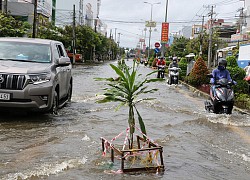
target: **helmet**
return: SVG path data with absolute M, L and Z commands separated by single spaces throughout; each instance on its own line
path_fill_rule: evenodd
M 226 67 L 227 66 L 227 62 L 226 59 L 222 58 L 221 57 L 218 61 L 218 65 L 221 66 Z
M 161 60 L 164 60 L 164 57 L 160 57 Z

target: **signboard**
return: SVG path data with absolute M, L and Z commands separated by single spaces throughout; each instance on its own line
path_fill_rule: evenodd
M 156 42 L 155 45 L 156 48 L 160 47 L 160 43 L 158 42 Z
M 148 27 L 156 27 L 156 22 L 154 21 L 146 21 L 146 22 L 145 26 Z
M 168 43 L 168 39 L 169 27 L 169 23 L 165 22 L 163 22 L 162 25 L 161 40 L 162 43 Z
M 141 38 L 140 37 L 139 42 L 145 42 L 145 39 Z
M 247 66 L 249 61 L 250 61 L 250 44 L 242 44 L 241 46 L 240 44 L 239 51 L 239 56 L 237 62 L 239 67 L 243 68 Z
M 146 44 L 144 42 L 143 47 L 143 52 L 147 51 L 146 50 Z
M 154 49 L 155 53 L 159 53 L 160 51 L 160 49 L 156 48 Z
M 232 51 L 228 51 L 227 56 L 232 56 Z
M 249 39 L 248 34 L 235 34 L 231 35 L 231 42 L 244 41 Z

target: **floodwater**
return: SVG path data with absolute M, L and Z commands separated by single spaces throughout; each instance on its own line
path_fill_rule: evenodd
M 110 140 L 127 129 L 128 108 L 123 107 L 116 111 L 116 103 L 97 104 L 96 101 L 102 97 L 104 82 L 94 81 L 95 77 L 112 77 L 116 75 L 109 66 L 109 62 L 92 65 L 88 64 L 75 66 L 73 70 L 74 81 L 72 102 L 62 109 L 57 116 L 49 115 L 30 116 L 14 114 L 0 115 L 0 179 L 21 179 L 82 180 L 89 180 L 114 179 L 118 180 L 135 179 L 159 179 L 198 180 L 202 179 L 209 180 L 237 179 L 250 180 L 250 116 L 233 110 L 233 115 L 222 115 L 208 114 L 204 109 L 204 98 L 196 96 L 182 85 L 174 86 L 169 86 L 166 81 L 153 83 L 148 86 L 160 89 L 156 93 L 147 95 L 157 99 L 138 104 L 138 109 L 141 114 L 145 124 L 149 138 L 163 146 L 163 154 L 165 169 L 164 173 L 147 173 L 121 174 L 111 173 L 120 169 L 120 161 L 116 159 L 113 165 L 109 157 L 102 157 L 102 149 L 100 136 Z M 143 74 L 150 73 L 151 69 L 140 65 L 138 70 Z M 114 144 L 125 141 L 122 135 L 121 140 L 113 141 Z M 126 61 L 129 65 L 132 61 Z

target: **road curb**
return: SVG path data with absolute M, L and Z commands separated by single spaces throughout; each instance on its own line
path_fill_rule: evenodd
M 197 95 L 195 96 L 207 98 L 211 97 L 208 95 L 210 94 L 207 94 L 192 86 L 188 84 L 183 81 L 179 81 L 181 84 L 185 86 L 191 91 L 195 94 Z M 250 115 L 250 111 L 249 113 L 248 111 L 235 106 L 234 105 L 234 110 L 235 110 L 244 114 L 246 114 Z

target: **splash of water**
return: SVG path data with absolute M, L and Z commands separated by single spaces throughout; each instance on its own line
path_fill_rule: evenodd
M 86 163 L 87 161 L 87 157 L 83 157 L 82 159 L 73 159 L 56 164 L 44 164 L 37 168 L 33 170 L 26 170 L 22 172 L 8 174 L 7 176 L 2 178 L 5 179 L 11 179 L 15 180 L 22 179 L 28 179 L 36 177 L 39 178 L 40 176 L 44 176 L 55 175 L 61 172 L 77 167 Z
M 218 123 L 221 124 L 235 126 L 242 127 L 246 127 L 250 126 L 250 117 L 249 119 L 248 115 L 244 115 L 240 116 L 239 113 L 237 116 L 225 114 L 216 114 L 210 113 L 212 114 L 208 114 L 207 117 L 208 121 L 216 124 Z

